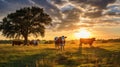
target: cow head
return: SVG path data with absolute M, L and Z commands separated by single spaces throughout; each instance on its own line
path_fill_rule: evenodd
M 62 37 L 67 38 L 66 36 L 62 36 Z

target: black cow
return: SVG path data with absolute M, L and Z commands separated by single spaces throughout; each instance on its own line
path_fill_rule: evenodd
M 20 45 L 24 43 L 21 41 L 14 40 L 13 42 L 12 40 L 12 46 L 17 45 L 21 46 Z

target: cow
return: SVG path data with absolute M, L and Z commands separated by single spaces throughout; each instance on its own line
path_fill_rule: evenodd
M 68 38 L 64 36 L 60 36 L 62 37 L 55 37 L 54 40 L 55 44 L 55 48 L 59 49 L 60 48 L 62 50 L 64 50 L 65 42 L 65 38 Z
M 56 37 L 54 38 L 55 48 L 59 49 L 59 37 Z
M 20 45 L 24 43 L 22 41 L 14 40 L 12 42 L 12 46 L 17 45 L 21 46 Z
M 91 47 L 92 45 L 95 40 L 95 38 L 80 38 L 80 46 L 82 46 L 82 44 L 89 44 Z
M 38 40 L 32 40 L 28 43 L 31 45 L 37 46 L 38 44 Z

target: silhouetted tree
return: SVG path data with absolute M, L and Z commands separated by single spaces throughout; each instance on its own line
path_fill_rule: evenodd
M 50 16 L 49 15 L 45 13 L 43 9 L 38 7 L 26 7 L 19 10 L 15 10 L 17 11 L 14 13 L 8 14 L 7 17 L 4 17 L 2 22 L 0 24 L 0 31 L 3 33 L 1 34 L 8 38 L 16 38 L 23 37 L 24 39 L 24 44 L 26 45 L 28 42 L 28 38 L 30 34 L 31 36 L 31 34 L 36 36 L 41 35 L 43 38 L 44 36 L 45 30 L 45 26 L 47 25 L 51 25 L 52 20 Z

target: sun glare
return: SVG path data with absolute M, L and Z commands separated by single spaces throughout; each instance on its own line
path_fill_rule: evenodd
M 76 38 L 88 38 L 92 35 L 91 34 L 88 30 L 84 29 L 80 29 L 79 31 L 74 34 Z

